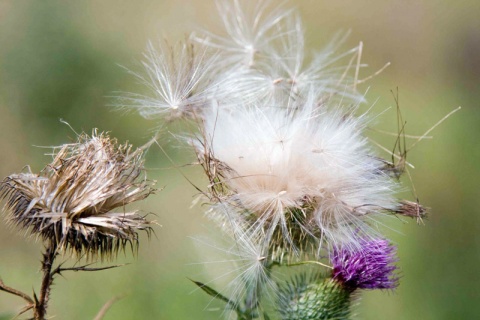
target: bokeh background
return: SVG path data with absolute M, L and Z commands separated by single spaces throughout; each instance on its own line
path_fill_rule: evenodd
M 366 76 L 391 61 L 392 66 L 364 86 L 370 104 L 378 99 L 373 109 L 375 113 L 387 110 L 376 122 L 378 128 L 395 132 L 396 114 L 391 91 L 399 88 L 400 104 L 409 134 L 421 134 L 458 105 L 463 109 L 433 131 L 434 139 L 422 141 L 407 156 L 416 168 L 411 173 L 419 200 L 431 209 L 431 215 L 422 227 L 413 222 L 390 221 L 393 231 L 386 232 L 398 245 L 402 278 L 400 287 L 394 292 L 364 292 L 357 319 L 475 319 L 480 313 L 480 212 L 479 175 L 480 145 L 480 2 L 472 0 L 451 2 L 430 0 L 426 1 L 334 1 L 300 0 L 291 2 L 300 10 L 305 22 L 308 49 L 317 50 L 338 31 L 352 29 L 344 49 L 364 42 L 363 61 L 370 65 L 362 71 Z M 145 120 L 134 113 L 126 114 L 108 107 L 116 91 L 140 92 L 144 90 L 120 65 L 135 69 L 148 40 L 155 40 L 164 37 L 174 41 L 200 26 L 215 28 L 219 23 L 213 0 L 151 0 L 53 1 L 0 0 L 0 177 L 19 171 L 28 164 L 37 172 L 49 161 L 48 150 L 37 146 L 51 146 L 70 141 L 76 134 L 58 119 L 65 119 L 77 131 L 99 129 L 136 145 L 144 144 L 160 124 Z M 171 146 L 168 130 L 164 128 L 163 151 L 153 147 L 146 156 L 150 175 L 164 190 L 140 204 L 142 211 L 157 213 L 156 236 L 149 241 L 143 236 L 138 256 L 120 255 L 119 261 L 132 263 L 116 270 L 93 273 L 67 273 L 55 281 L 49 313 L 57 319 L 92 319 L 105 302 L 115 295 L 125 295 L 108 313 L 105 319 L 218 319 L 220 314 L 215 308 L 222 307 L 192 285 L 188 277 L 206 282 L 217 273 L 215 266 L 195 263 L 212 260 L 207 251 L 195 240 L 215 230 L 202 215 L 201 208 L 189 208 L 197 190 L 181 175 L 186 175 L 199 185 L 204 184 L 199 167 L 187 166 L 177 170 L 172 167 L 190 163 L 194 157 L 187 151 Z M 0 225 L 0 276 L 7 284 L 27 292 L 39 288 L 41 243 L 8 229 L 2 221 Z M 9 318 L 23 306 L 21 299 L 0 292 L 0 319 Z M 378 135 L 377 140 L 387 146 L 393 146 L 394 138 Z M 412 199 L 416 196 L 407 190 L 402 196 Z M 165 154 L 173 159 L 173 165 Z

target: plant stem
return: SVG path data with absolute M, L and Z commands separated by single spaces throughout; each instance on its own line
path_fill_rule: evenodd
M 105 303 L 104 305 L 95 317 L 94 320 L 102 320 L 107 312 L 115 302 L 123 298 L 121 296 L 117 296 L 115 297 L 114 297 Z
M 34 316 L 34 320 L 44 320 L 46 313 L 48 305 L 50 293 L 50 288 L 53 282 L 53 276 L 52 270 L 53 264 L 57 254 L 57 246 L 54 241 L 50 241 L 46 246 L 45 253 L 43 254 L 42 267 L 43 276 L 42 281 L 40 292 L 40 296 L 38 300 L 35 295 Z

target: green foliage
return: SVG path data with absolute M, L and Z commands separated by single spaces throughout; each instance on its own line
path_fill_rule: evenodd
M 209 295 L 214 298 L 222 301 L 226 303 L 228 308 L 235 311 L 237 315 L 237 320 L 247 320 L 256 319 L 259 317 L 255 303 L 252 307 L 247 307 L 248 303 L 244 305 L 233 301 L 224 296 L 214 289 L 203 283 L 198 281 L 190 280 L 193 282 L 200 288 Z M 265 319 L 268 320 L 268 317 L 265 313 Z
M 227 303 L 229 306 L 234 308 L 235 304 L 232 301 L 221 294 L 214 289 L 203 283 L 198 281 L 190 280 L 193 282 L 206 293 L 214 298 L 218 299 Z

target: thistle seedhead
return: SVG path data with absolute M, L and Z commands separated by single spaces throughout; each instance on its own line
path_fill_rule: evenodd
M 335 281 L 331 279 L 322 277 L 321 275 L 316 275 L 309 277 L 303 274 L 294 278 L 291 282 L 287 282 L 285 286 L 281 287 L 278 293 L 277 304 L 277 309 L 282 320 L 317 320 L 326 319 L 330 320 L 334 319 L 339 320 L 348 318 L 350 314 L 351 292 L 345 289 Z
M 127 244 L 138 245 L 138 230 L 150 231 L 149 222 L 145 217 L 134 211 L 127 211 L 124 207 L 128 204 L 145 198 L 154 192 L 154 182 L 146 180 L 144 175 L 142 149 L 133 150 L 129 143 L 119 144 L 105 133 L 97 134 L 95 130 L 91 137 L 86 134 L 81 134 L 75 143 L 62 145 L 54 149 L 54 160 L 38 174 L 30 172 L 9 175 L 0 184 L 0 198 L 6 199 L 4 210 L 8 212 L 6 218 L 8 222 L 46 241 L 52 241 L 59 250 L 70 250 L 80 255 L 95 256 L 108 256 L 125 248 Z M 114 208 L 121 208 L 120 212 L 111 212 Z
M 216 2 L 226 33 L 224 36 L 207 31 L 201 37 L 195 37 L 195 41 L 212 48 L 225 52 L 225 55 L 221 62 L 227 66 L 235 65 L 247 68 L 255 66 L 258 63 L 257 58 L 264 55 L 274 40 L 280 36 L 278 28 L 293 10 L 281 5 L 272 6 L 273 0 L 247 1 L 241 1 L 237 0 L 227 1 L 217 0 Z
M 320 252 L 322 245 L 347 244 L 352 248 L 359 248 L 357 233 L 373 234 L 369 222 L 380 214 L 394 210 L 397 206 L 393 195 L 396 189 L 396 182 L 380 170 L 382 163 L 374 157 L 362 134 L 366 123 L 366 117 L 346 117 L 342 111 L 325 105 L 319 108 L 314 104 L 318 97 L 313 89 L 306 102 L 301 104 L 281 101 L 274 105 L 262 104 L 216 109 L 204 114 L 202 135 L 195 144 L 198 158 L 210 181 L 209 199 L 214 203 L 223 202 L 232 207 L 231 212 L 243 217 L 252 233 L 263 235 L 271 250 L 297 253 L 302 250 L 309 254 Z
M 148 119 L 163 118 L 168 121 L 195 117 L 200 112 L 202 108 L 209 104 L 208 97 L 208 89 L 215 86 L 212 83 L 212 74 L 217 58 L 216 54 L 210 55 L 205 49 L 195 45 L 188 40 L 171 45 L 165 41 L 156 46 L 150 42 L 142 62 L 144 73 L 131 72 L 137 79 L 149 89 L 149 94 L 145 95 L 131 93 L 118 97 L 117 106 L 121 108 L 130 108 L 137 109 L 142 116 Z
M 355 252 L 340 248 L 334 248 L 330 256 L 333 266 L 333 278 L 350 290 L 361 289 L 395 289 L 398 285 L 398 277 L 395 273 L 397 267 L 393 264 L 397 261 L 396 254 L 396 248 L 386 240 L 380 239 L 375 240 L 362 240 L 362 249 Z

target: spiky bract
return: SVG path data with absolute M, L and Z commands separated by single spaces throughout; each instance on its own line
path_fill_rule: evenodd
M 6 199 L 7 220 L 12 224 L 46 241 L 52 241 L 59 249 L 70 250 L 78 254 L 108 256 L 129 244 L 136 245 L 138 240 L 137 231 L 142 230 L 150 231 L 149 223 L 144 216 L 124 208 L 127 204 L 144 199 L 153 192 L 153 182 L 146 180 L 144 175 L 142 149 L 133 150 L 128 143 L 120 144 L 106 134 L 94 132 L 91 137 L 85 134 L 80 135 L 77 142 L 60 146 L 54 149 L 55 153 L 53 161 L 37 174 L 30 172 L 10 175 L 3 180 L 0 189 L 0 197 Z M 117 212 L 111 212 L 117 208 L 121 209 Z
M 278 292 L 277 305 L 277 310 L 282 320 L 344 320 L 349 318 L 350 312 L 350 305 L 352 298 L 351 292 L 345 289 L 335 281 L 318 275 L 307 277 L 305 274 L 301 274 L 280 288 Z

